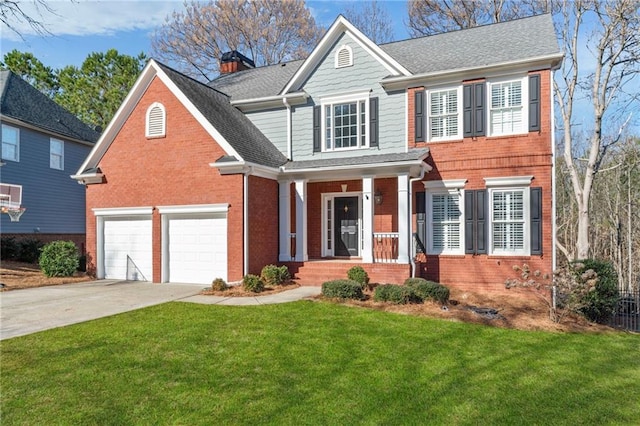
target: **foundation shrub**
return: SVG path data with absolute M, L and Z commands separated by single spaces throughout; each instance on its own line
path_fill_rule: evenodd
M 222 291 L 227 290 L 228 286 L 224 279 L 220 278 L 216 278 L 212 283 L 211 287 L 213 291 Z
M 450 290 L 446 286 L 420 278 L 410 278 L 405 281 L 406 286 L 413 289 L 417 297 L 423 301 L 428 300 L 432 300 L 444 304 L 448 302 L 450 294 Z
M 3 260 L 17 260 L 19 256 L 20 252 L 20 248 L 19 244 L 14 237 L 2 237 L 0 240 L 0 258 Z
M 18 260 L 22 262 L 33 263 L 37 262 L 40 256 L 42 248 L 44 245 L 41 240 L 30 238 L 24 239 L 18 242 L 19 246 L 19 255 Z
M 363 295 L 362 287 L 361 283 L 347 279 L 340 280 L 335 280 L 326 282 L 322 284 L 322 295 L 325 297 L 330 298 L 351 299 L 362 300 L 364 296 Z
M 360 266 L 354 266 L 347 271 L 347 279 L 360 283 L 361 287 L 364 288 L 368 285 L 369 281 L 369 277 L 366 271 Z
M 265 284 L 269 286 L 276 286 L 284 284 L 290 280 L 290 274 L 288 268 L 284 265 L 279 267 L 275 265 L 271 264 L 264 267 L 261 272 L 261 277 Z
M 374 301 L 383 302 L 388 302 L 396 304 L 405 304 L 421 302 L 421 299 L 419 298 L 411 287 L 392 284 L 383 284 L 385 285 L 380 285 L 375 288 L 374 297 Z
M 72 241 L 55 241 L 45 245 L 42 250 L 39 260 L 39 264 L 42 271 L 46 276 L 51 277 L 57 276 L 62 277 L 73 276 L 79 265 L 79 258 L 78 249 Z
M 618 278 L 615 270 L 611 262 L 592 259 L 588 259 L 574 263 L 576 275 L 582 280 L 588 283 L 590 290 L 583 298 L 583 306 L 580 311 L 588 320 L 602 324 L 607 324 L 613 314 L 619 297 L 618 290 Z
M 255 293 L 259 293 L 263 291 L 265 286 L 264 282 L 259 276 L 250 274 L 243 276 L 243 285 L 245 290 Z

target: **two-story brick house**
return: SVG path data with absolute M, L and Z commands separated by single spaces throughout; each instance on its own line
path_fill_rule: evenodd
M 287 264 L 302 282 L 317 284 L 341 276 L 355 263 L 363 266 L 375 282 L 400 282 L 414 274 L 451 285 L 472 288 L 500 289 L 516 264 L 526 263 L 547 273 L 553 269 L 553 191 L 552 72 L 562 60 L 549 14 L 483 27 L 381 45 L 374 44 L 343 17 L 338 18 L 306 60 L 256 68 L 238 52 L 225 55 L 221 76 L 206 86 L 151 60 L 120 110 L 75 177 L 86 184 L 88 241 L 98 277 L 123 277 L 135 273 L 155 282 L 210 282 L 215 276 L 234 281 L 271 263 Z
M 25 213 L 20 217 L 19 222 L 11 222 L 8 214 L 0 215 L 0 230 L 3 237 L 12 236 L 20 239 L 29 238 L 47 242 L 61 239 L 74 241 L 81 251 L 85 248 L 85 189 L 70 178 L 84 160 L 99 137 L 99 133 L 15 74 L 6 70 L 0 72 L 0 118 L 2 130 L 2 164 L 0 176 L 3 207 L 26 207 Z

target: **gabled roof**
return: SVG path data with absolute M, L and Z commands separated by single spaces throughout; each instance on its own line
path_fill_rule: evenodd
M 514 64 L 545 59 L 550 63 L 554 60 L 558 61 L 562 56 L 558 46 L 551 14 L 545 14 L 516 20 L 384 44 L 375 47 L 375 52 L 389 58 L 414 76 L 432 73 L 442 73 Z M 340 17 L 332 27 L 331 31 L 306 61 L 295 61 L 290 63 L 252 69 L 218 77 L 208 84 L 229 95 L 235 101 L 255 98 L 275 96 L 284 93 L 288 87 L 294 85 L 294 79 L 308 72 L 304 67 L 310 67 L 318 60 L 311 57 L 315 54 L 321 56 L 323 42 L 327 43 L 352 27 L 344 18 Z M 390 73 L 391 78 L 404 78 L 408 76 L 404 73 L 396 74 Z
M 221 147 L 228 157 L 232 157 L 237 160 L 268 167 L 275 168 L 285 163 L 287 159 L 255 126 L 247 117 L 229 103 L 228 96 L 169 67 L 151 59 L 144 68 L 133 87 L 96 145 L 80 168 L 75 178 L 80 179 L 98 166 L 100 160 L 155 77 L 159 78 Z M 208 159 L 214 161 L 218 159 Z
M 10 118 L 50 133 L 69 139 L 90 143 L 95 143 L 98 139 L 100 134 L 42 93 L 18 76 L 9 70 L 0 71 L 0 112 L 3 117 Z

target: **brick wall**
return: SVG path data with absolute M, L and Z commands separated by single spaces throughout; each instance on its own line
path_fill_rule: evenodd
M 240 280 L 243 272 L 243 175 L 220 176 L 218 170 L 208 165 L 226 154 L 173 94 L 156 78 L 152 82 L 112 143 L 108 151 L 100 161 L 99 166 L 105 176 L 105 183 L 87 186 L 87 248 L 92 262 L 95 262 L 96 247 L 96 218 L 91 209 L 125 207 L 229 203 L 228 222 L 228 280 Z M 145 137 L 145 116 L 147 109 L 153 102 L 161 102 L 166 108 L 166 137 L 149 139 Z M 161 229 L 160 214 L 154 208 L 153 217 L 153 282 L 161 282 Z M 87 265 L 95 271 L 95 263 Z
M 248 213 L 249 221 L 249 273 L 259 275 L 263 266 L 271 264 L 277 264 L 278 260 L 279 240 L 279 226 L 278 207 L 279 187 L 277 181 L 254 176 L 249 176 L 249 185 Z

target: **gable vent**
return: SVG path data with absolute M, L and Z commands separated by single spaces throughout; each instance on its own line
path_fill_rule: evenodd
M 163 105 L 159 103 L 153 103 L 149 108 L 147 112 L 146 122 L 146 137 L 156 137 L 165 136 L 165 132 L 166 128 L 165 123 L 165 110 Z
M 352 50 L 348 45 L 344 45 L 336 52 L 335 61 L 335 67 L 338 68 L 348 67 L 353 65 L 353 55 Z

